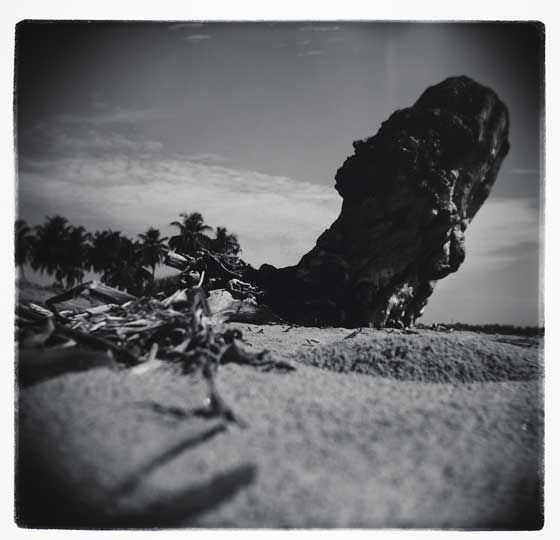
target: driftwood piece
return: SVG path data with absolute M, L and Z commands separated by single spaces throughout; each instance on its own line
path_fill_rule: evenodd
M 223 323 L 230 322 L 238 322 L 250 324 L 260 324 L 279 323 L 284 321 L 267 306 L 259 304 L 251 299 L 240 300 L 233 297 L 230 292 L 224 289 L 210 291 L 207 301 L 212 313 L 212 317 L 214 321 Z
M 509 148 L 508 136 L 509 120 L 507 107 L 492 90 L 466 77 L 453 77 L 427 89 L 413 106 L 396 111 L 383 123 L 375 136 L 354 142 L 354 152 L 336 172 L 336 188 L 343 200 L 340 216 L 317 240 L 315 247 L 305 255 L 297 265 L 278 269 L 270 265 L 262 265 L 258 271 L 249 269 L 244 278 L 265 289 L 267 303 L 284 318 L 307 325 L 331 324 L 353 328 L 363 326 L 410 326 L 420 317 L 437 281 L 458 270 L 465 258 L 465 231 L 488 196 Z
M 186 304 L 188 299 L 187 293 L 187 289 L 179 289 L 168 297 L 162 300 L 161 303 L 164 307 L 168 307 L 172 306 L 176 304 Z
M 23 321 L 31 323 L 35 323 L 39 321 L 44 321 L 46 317 L 51 317 L 55 314 L 51 311 L 31 303 L 27 305 L 17 304 L 15 310 L 17 319 L 20 321 Z
M 187 267 L 195 262 L 195 259 L 186 255 L 178 253 L 174 251 L 168 251 L 166 255 L 164 260 L 164 264 L 170 267 L 175 268 L 179 270 L 185 270 Z
M 45 308 L 44 307 L 34 303 L 28 303 L 28 308 L 40 315 L 48 317 L 52 317 L 54 314 L 52 311 Z
M 60 294 L 50 298 L 45 302 L 46 306 L 53 311 L 55 315 L 60 316 L 55 306 L 59 303 L 70 300 L 77 297 L 85 291 L 88 291 L 90 295 L 98 298 L 104 301 L 120 305 L 132 300 L 136 300 L 138 298 L 128 293 L 104 284 L 96 280 L 94 280 L 79 285 Z
M 35 326 L 39 323 L 43 323 L 43 328 L 23 340 L 20 344 L 20 349 L 27 352 L 30 349 L 34 349 L 45 342 L 47 338 L 52 335 L 59 336 L 72 340 L 79 344 L 84 345 L 98 351 L 105 352 L 110 351 L 114 354 L 116 359 L 130 365 L 133 365 L 139 362 L 138 358 L 115 342 L 93 334 L 89 332 L 84 332 L 71 328 L 65 326 L 58 322 L 54 322 L 51 316 L 49 316 L 28 306 L 19 305 L 16 309 L 17 316 L 27 320 L 32 321 Z M 59 348 L 52 348 L 53 352 Z M 24 357 L 29 359 L 29 354 Z
M 190 270 L 206 271 L 209 278 L 218 279 L 226 281 L 233 279 L 239 279 L 241 275 L 227 267 L 219 258 L 219 257 L 208 250 L 200 247 L 196 257 L 192 257 L 183 253 L 178 253 L 174 251 L 167 252 L 164 262 L 166 265 L 184 272 Z
M 203 253 L 203 260 L 205 264 L 208 271 L 209 276 L 223 279 L 225 280 L 238 279 L 242 276 L 240 274 L 226 267 L 226 265 L 222 262 L 221 262 L 217 256 L 207 250 L 201 250 Z

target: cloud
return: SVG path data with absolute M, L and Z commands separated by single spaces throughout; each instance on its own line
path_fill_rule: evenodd
M 119 157 L 95 158 L 45 160 L 26 163 L 19 172 L 19 193 L 21 216 L 33 223 L 38 223 L 47 215 L 58 213 L 66 216 L 71 222 L 84 225 L 89 229 L 112 228 L 134 236 L 150 225 L 160 228 L 167 233 L 173 231 L 167 225 L 181 212 L 199 210 L 211 226 L 224 226 L 238 234 L 244 251 L 243 256 L 247 261 L 257 266 L 264 262 L 281 266 L 296 263 L 302 255 L 312 248 L 317 238 L 338 215 L 341 201 L 334 189 L 282 177 L 177 159 L 134 159 Z
M 246 260 L 255 266 L 265 262 L 281 266 L 295 264 L 314 244 L 320 233 L 330 226 L 340 211 L 341 200 L 332 187 L 321 186 L 288 178 L 194 161 L 194 157 L 202 158 L 205 154 L 193 155 L 186 159 L 164 157 L 161 151 L 148 156 L 113 156 L 27 160 L 20 164 L 19 191 L 22 217 L 33 223 L 39 222 L 47 215 L 58 213 L 65 215 L 74 223 L 84 225 L 90 229 L 112 228 L 133 236 L 150 225 L 172 232 L 167 226 L 180 212 L 199 210 L 211 226 L 225 226 L 239 235 Z M 538 247 L 538 213 L 524 199 L 488 199 L 467 230 L 466 237 L 467 259 L 460 271 L 462 275 L 479 272 L 496 272 L 525 257 L 534 256 Z
M 177 23 L 169 26 L 168 29 L 173 30 L 191 29 L 203 27 L 204 23 L 202 22 L 196 22 L 191 22 Z
M 529 256 L 538 256 L 539 249 L 541 248 L 541 242 L 537 240 L 525 240 L 527 241 L 522 241 L 516 244 L 499 247 L 491 251 L 494 256 L 506 257 L 515 260 Z
M 212 38 L 212 36 L 208 34 L 193 34 L 183 37 L 184 40 L 194 43 L 197 43 L 204 40 L 208 40 Z
M 338 31 L 341 27 L 332 25 L 331 26 L 325 25 L 327 26 L 322 26 L 306 25 L 308 26 L 300 27 L 299 30 L 302 31 L 323 32 L 331 32 Z
M 528 199 L 498 198 L 490 197 L 484 204 L 467 229 L 466 236 L 467 263 L 488 268 L 502 267 L 521 257 L 535 253 L 535 248 L 539 242 L 539 212 Z
M 439 281 L 426 309 L 426 315 L 420 322 L 430 323 L 438 321 L 459 321 L 471 323 L 493 323 L 531 325 L 539 324 L 539 235 L 539 212 L 531 205 L 529 199 L 495 198 L 491 196 L 484 204 L 465 232 L 466 258 L 458 271 Z
M 339 214 L 340 200 L 334 189 L 282 177 L 224 167 L 228 159 L 216 152 L 200 152 L 181 157 L 166 154 L 162 143 L 117 129 L 110 124 L 85 118 L 65 116 L 50 124 L 40 124 L 34 128 L 34 143 L 42 152 L 25 152 L 19 162 L 19 184 L 23 210 L 27 209 L 26 219 L 37 222 L 47 214 L 60 213 L 91 228 L 114 227 L 135 234 L 151 223 L 162 228 L 181 211 L 201 210 L 212 225 L 224 225 L 240 235 L 247 259 L 255 265 L 265 261 L 278 265 L 294 264 L 312 246 L 317 237 Z M 528 199 L 489 198 L 467 231 L 467 262 L 473 268 L 500 268 L 523 255 L 538 238 L 539 215 Z M 116 112 L 118 117 L 130 119 L 142 116 L 121 110 Z
M 88 122 L 75 122 L 66 120 L 56 121 L 50 124 L 40 124 L 21 134 L 19 145 L 20 151 L 24 156 L 36 159 L 48 155 L 52 156 L 95 157 L 122 155 L 143 155 L 147 156 L 162 150 L 162 144 L 158 141 L 139 136 L 127 136 L 103 123 L 99 124 Z
M 201 152 L 185 156 L 185 159 L 191 161 L 201 161 L 220 162 L 224 162 L 229 161 L 229 159 L 219 154 L 211 152 Z
M 170 113 L 159 111 L 155 109 L 137 109 L 116 107 L 111 109 L 107 104 L 95 102 L 93 106 L 95 110 L 88 114 L 66 114 L 57 116 L 53 123 L 59 124 L 75 124 L 96 126 L 100 126 L 114 124 L 134 124 L 143 121 L 150 121 L 170 118 Z
M 304 51 L 297 54 L 298 57 L 309 56 L 317 56 L 322 54 L 322 51 L 318 50 L 311 50 L 309 51 Z
M 541 172 L 537 169 L 531 168 L 529 169 L 518 168 L 508 171 L 512 174 L 517 175 L 539 175 L 540 173 Z
M 298 47 L 299 51 L 297 54 L 298 57 L 313 56 L 318 56 L 322 54 L 323 50 L 313 49 L 307 48 L 312 44 L 312 40 L 307 39 L 305 40 L 297 41 L 296 43 Z
M 153 109 L 137 109 L 111 108 L 104 104 L 93 103 L 94 110 L 89 113 L 57 115 L 32 127 L 18 132 L 18 150 L 23 156 L 36 158 L 47 155 L 52 156 L 71 156 L 75 157 L 126 154 L 138 155 L 159 152 L 163 145 L 158 141 L 140 135 L 144 130 L 144 126 L 169 117 L 171 113 L 166 113 Z
M 96 98 L 94 98 L 93 101 L 92 105 L 95 111 L 106 111 L 110 109 L 110 107 L 107 103 Z
M 178 23 L 170 25 L 168 28 L 173 31 L 185 30 L 190 31 L 204 28 L 205 24 L 206 23 L 194 21 L 192 22 Z M 191 43 L 196 44 L 206 40 L 210 40 L 212 37 L 212 35 L 207 33 L 193 33 L 182 36 L 182 39 Z

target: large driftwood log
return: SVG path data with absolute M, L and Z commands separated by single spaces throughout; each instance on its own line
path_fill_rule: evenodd
M 236 299 L 232 296 L 230 292 L 223 289 L 219 289 L 210 291 L 207 301 L 211 312 L 213 321 L 218 323 L 235 322 L 239 322 L 251 324 L 267 324 L 283 322 L 271 309 L 267 307 L 249 299 L 244 300 Z
M 488 196 L 501 164 L 509 149 L 508 136 L 509 119 L 507 109 L 494 92 L 466 77 L 455 77 L 427 89 L 413 106 L 393 113 L 374 137 L 354 142 L 354 152 L 336 173 L 336 188 L 343 200 L 341 213 L 332 226 L 319 237 L 315 247 L 294 266 L 278 269 L 268 264 L 243 276 L 267 290 L 266 302 L 282 316 L 306 324 L 330 324 L 351 327 L 362 326 L 411 325 L 421 315 L 437 281 L 457 270 L 465 258 L 464 235 L 466 228 Z

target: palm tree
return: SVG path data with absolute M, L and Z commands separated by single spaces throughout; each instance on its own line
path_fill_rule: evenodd
M 22 219 L 18 219 L 15 223 L 15 261 L 16 267 L 20 268 L 23 279 L 25 279 L 24 265 L 31 260 L 33 244 L 33 236 L 31 228 L 27 225 L 26 221 Z
M 104 273 L 118 263 L 118 255 L 122 238 L 120 231 L 104 230 L 102 231 L 96 231 L 89 246 L 88 255 L 88 265 L 90 269 L 97 273 L 104 275 Z
M 66 285 L 69 289 L 77 283 L 82 283 L 84 276 L 84 270 L 88 269 L 89 265 L 89 258 L 91 234 L 85 230 L 85 228 L 81 226 L 76 227 L 70 226 L 68 232 L 66 239 L 66 247 L 62 263 L 63 265 L 63 271 L 66 278 Z
M 121 288 L 135 295 L 142 295 L 153 281 L 151 272 L 141 265 L 142 245 L 138 242 L 134 242 L 128 238 L 120 235 L 118 241 L 119 245 L 114 258 L 110 263 L 110 266 L 104 271 L 102 279 L 109 285 Z
M 179 228 L 179 234 L 171 237 L 169 240 L 169 248 L 180 251 L 193 256 L 200 247 L 208 247 L 211 241 L 209 237 L 204 234 L 207 231 L 212 231 L 211 227 L 205 224 L 202 215 L 198 212 L 194 212 L 190 214 L 186 213 L 181 213 L 182 222 L 178 221 L 174 221 L 170 225 Z
M 226 227 L 217 227 L 216 232 L 216 238 L 212 240 L 212 247 L 215 252 L 230 256 L 236 256 L 240 253 L 241 249 L 237 236 L 233 233 L 228 233 Z
M 41 274 L 46 272 L 49 276 L 54 274 L 57 282 L 61 282 L 64 276 L 64 272 L 63 268 L 67 237 L 69 233 L 68 221 L 62 216 L 56 215 L 53 217 L 47 217 L 45 224 L 34 227 L 36 232 L 32 245 L 33 245 L 31 260 L 31 265 L 34 270 L 38 270 Z
M 166 254 L 167 248 L 166 243 L 167 237 L 160 238 L 160 230 L 150 227 L 146 232 L 138 235 L 142 242 L 140 246 L 142 259 L 144 264 L 151 268 L 152 272 L 152 278 L 154 278 L 156 266 L 161 263 Z

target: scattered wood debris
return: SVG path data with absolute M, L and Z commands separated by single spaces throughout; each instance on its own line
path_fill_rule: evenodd
M 200 286 L 204 278 L 203 269 L 197 286 L 180 289 L 163 300 L 152 298 L 137 298 L 96 281 L 89 282 L 49 299 L 46 303 L 49 309 L 33 304 L 16 306 L 16 319 L 19 346 L 22 351 L 42 348 L 52 353 L 62 348 L 79 347 L 107 352 L 121 368 L 133 367 L 133 374 L 143 375 L 164 362 L 179 364 L 184 373 L 201 372 L 208 386 L 208 396 L 205 406 L 206 416 L 219 417 L 245 428 L 246 424 L 222 399 L 217 389 L 216 377 L 219 364 L 233 363 L 258 367 L 264 371 L 275 370 L 284 372 L 296 369 L 286 362 L 273 360 L 268 352 L 250 353 L 245 350 L 241 330 L 228 329 L 212 320 L 204 289 Z M 79 312 L 70 310 L 58 312 L 55 305 L 87 292 L 109 303 Z M 30 355 L 20 355 L 20 360 Z M 264 333 L 262 327 L 257 333 Z
M 313 338 L 306 338 L 306 343 L 304 343 L 304 346 L 313 346 L 320 343 L 320 341 Z

